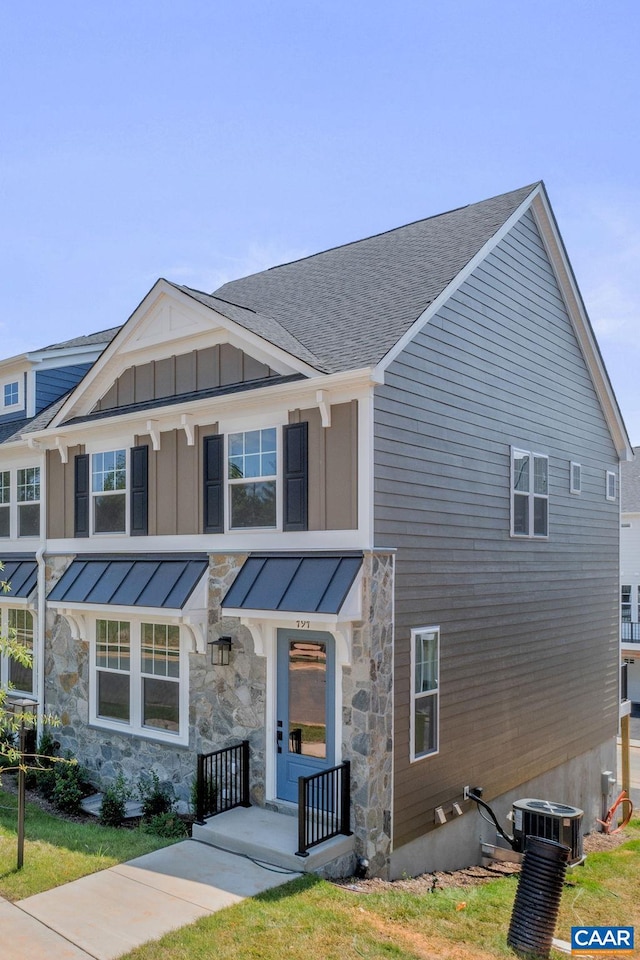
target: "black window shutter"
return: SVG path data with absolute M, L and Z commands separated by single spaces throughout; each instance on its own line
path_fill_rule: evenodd
M 308 425 L 305 421 L 284 427 L 284 493 L 283 530 L 288 531 L 303 531 L 308 529 Z
M 204 509 L 204 533 L 224 533 L 224 463 L 223 459 L 224 447 L 222 434 L 203 437 L 203 469 L 204 493 L 203 497 Z
M 75 455 L 74 464 L 74 537 L 89 537 L 89 454 Z
M 131 449 L 131 488 L 130 511 L 130 536 L 146 536 L 148 532 L 148 445 L 141 445 Z

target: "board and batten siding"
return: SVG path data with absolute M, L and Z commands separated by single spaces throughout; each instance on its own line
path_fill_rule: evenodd
M 75 495 L 74 484 L 74 465 L 75 457 L 84 453 L 84 445 L 77 445 L 67 449 L 67 463 L 63 463 L 58 450 L 47 450 L 46 455 L 46 500 L 47 504 L 46 515 L 47 530 L 46 535 L 48 539 L 60 539 L 73 538 L 75 534 L 74 529 Z
M 113 409 L 136 403 L 158 400 L 193 392 L 206 390 L 275 376 L 274 372 L 267 366 L 230 344 L 220 344 L 215 346 L 130 367 L 121 374 L 94 407 L 94 411 Z
M 331 427 L 323 427 L 318 408 L 290 411 L 289 423 L 308 422 L 308 530 L 331 530 L 356 529 L 358 525 L 358 401 L 331 405 Z
M 390 366 L 375 399 L 375 542 L 396 548 L 394 799 L 393 835 L 396 848 L 434 828 L 434 808 L 460 797 L 464 784 L 482 785 L 489 800 L 615 736 L 618 716 L 618 581 L 619 503 L 605 500 L 605 470 L 617 470 L 618 456 L 533 218 L 527 213 Z M 410 628 L 441 626 L 439 754 L 410 763 Z M 549 540 L 510 538 L 510 446 L 549 455 Z M 582 494 L 570 494 L 570 461 L 582 464 Z M 550 798 L 571 803 L 570 795 Z

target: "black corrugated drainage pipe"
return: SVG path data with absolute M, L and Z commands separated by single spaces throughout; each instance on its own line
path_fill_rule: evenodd
M 569 846 L 546 839 L 528 836 L 526 840 L 523 862 L 507 939 L 508 945 L 524 956 L 547 959 L 550 952 L 558 914 L 567 864 L 571 852 Z

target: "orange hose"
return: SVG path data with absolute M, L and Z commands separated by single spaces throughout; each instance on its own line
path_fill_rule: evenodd
M 615 802 L 608 810 L 604 820 L 597 820 L 603 827 L 603 832 L 607 834 L 613 834 L 623 829 L 629 823 L 633 813 L 633 804 L 624 789 L 620 794 Z M 612 829 L 611 826 L 613 819 L 618 807 L 627 804 L 627 811 L 621 823 Z

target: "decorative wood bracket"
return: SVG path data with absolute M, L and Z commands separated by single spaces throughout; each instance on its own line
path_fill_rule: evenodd
M 203 654 L 206 652 L 207 614 L 206 610 L 194 611 L 189 615 L 182 617 L 182 623 L 188 631 L 191 637 L 192 645 L 192 652 Z
M 331 408 L 326 391 L 322 390 L 318 390 L 316 393 L 316 401 L 321 415 L 321 419 L 323 428 L 327 428 L 331 426 Z
M 180 424 L 183 429 L 184 429 L 188 446 L 194 446 L 195 442 L 195 429 L 192 416 L 189 414 L 182 414 Z
M 72 639 L 76 641 L 79 640 L 84 642 L 88 642 L 88 634 L 85 615 L 77 610 L 62 609 L 59 611 L 68 622 L 70 626 Z
M 146 424 L 146 430 L 152 440 L 152 446 L 154 451 L 160 451 L 160 432 L 158 422 L 157 420 L 148 420 Z
M 68 443 L 66 438 L 59 436 L 55 438 L 55 442 L 56 448 L 59 452 L 61 461 L 64 465 L 68 463 Z

